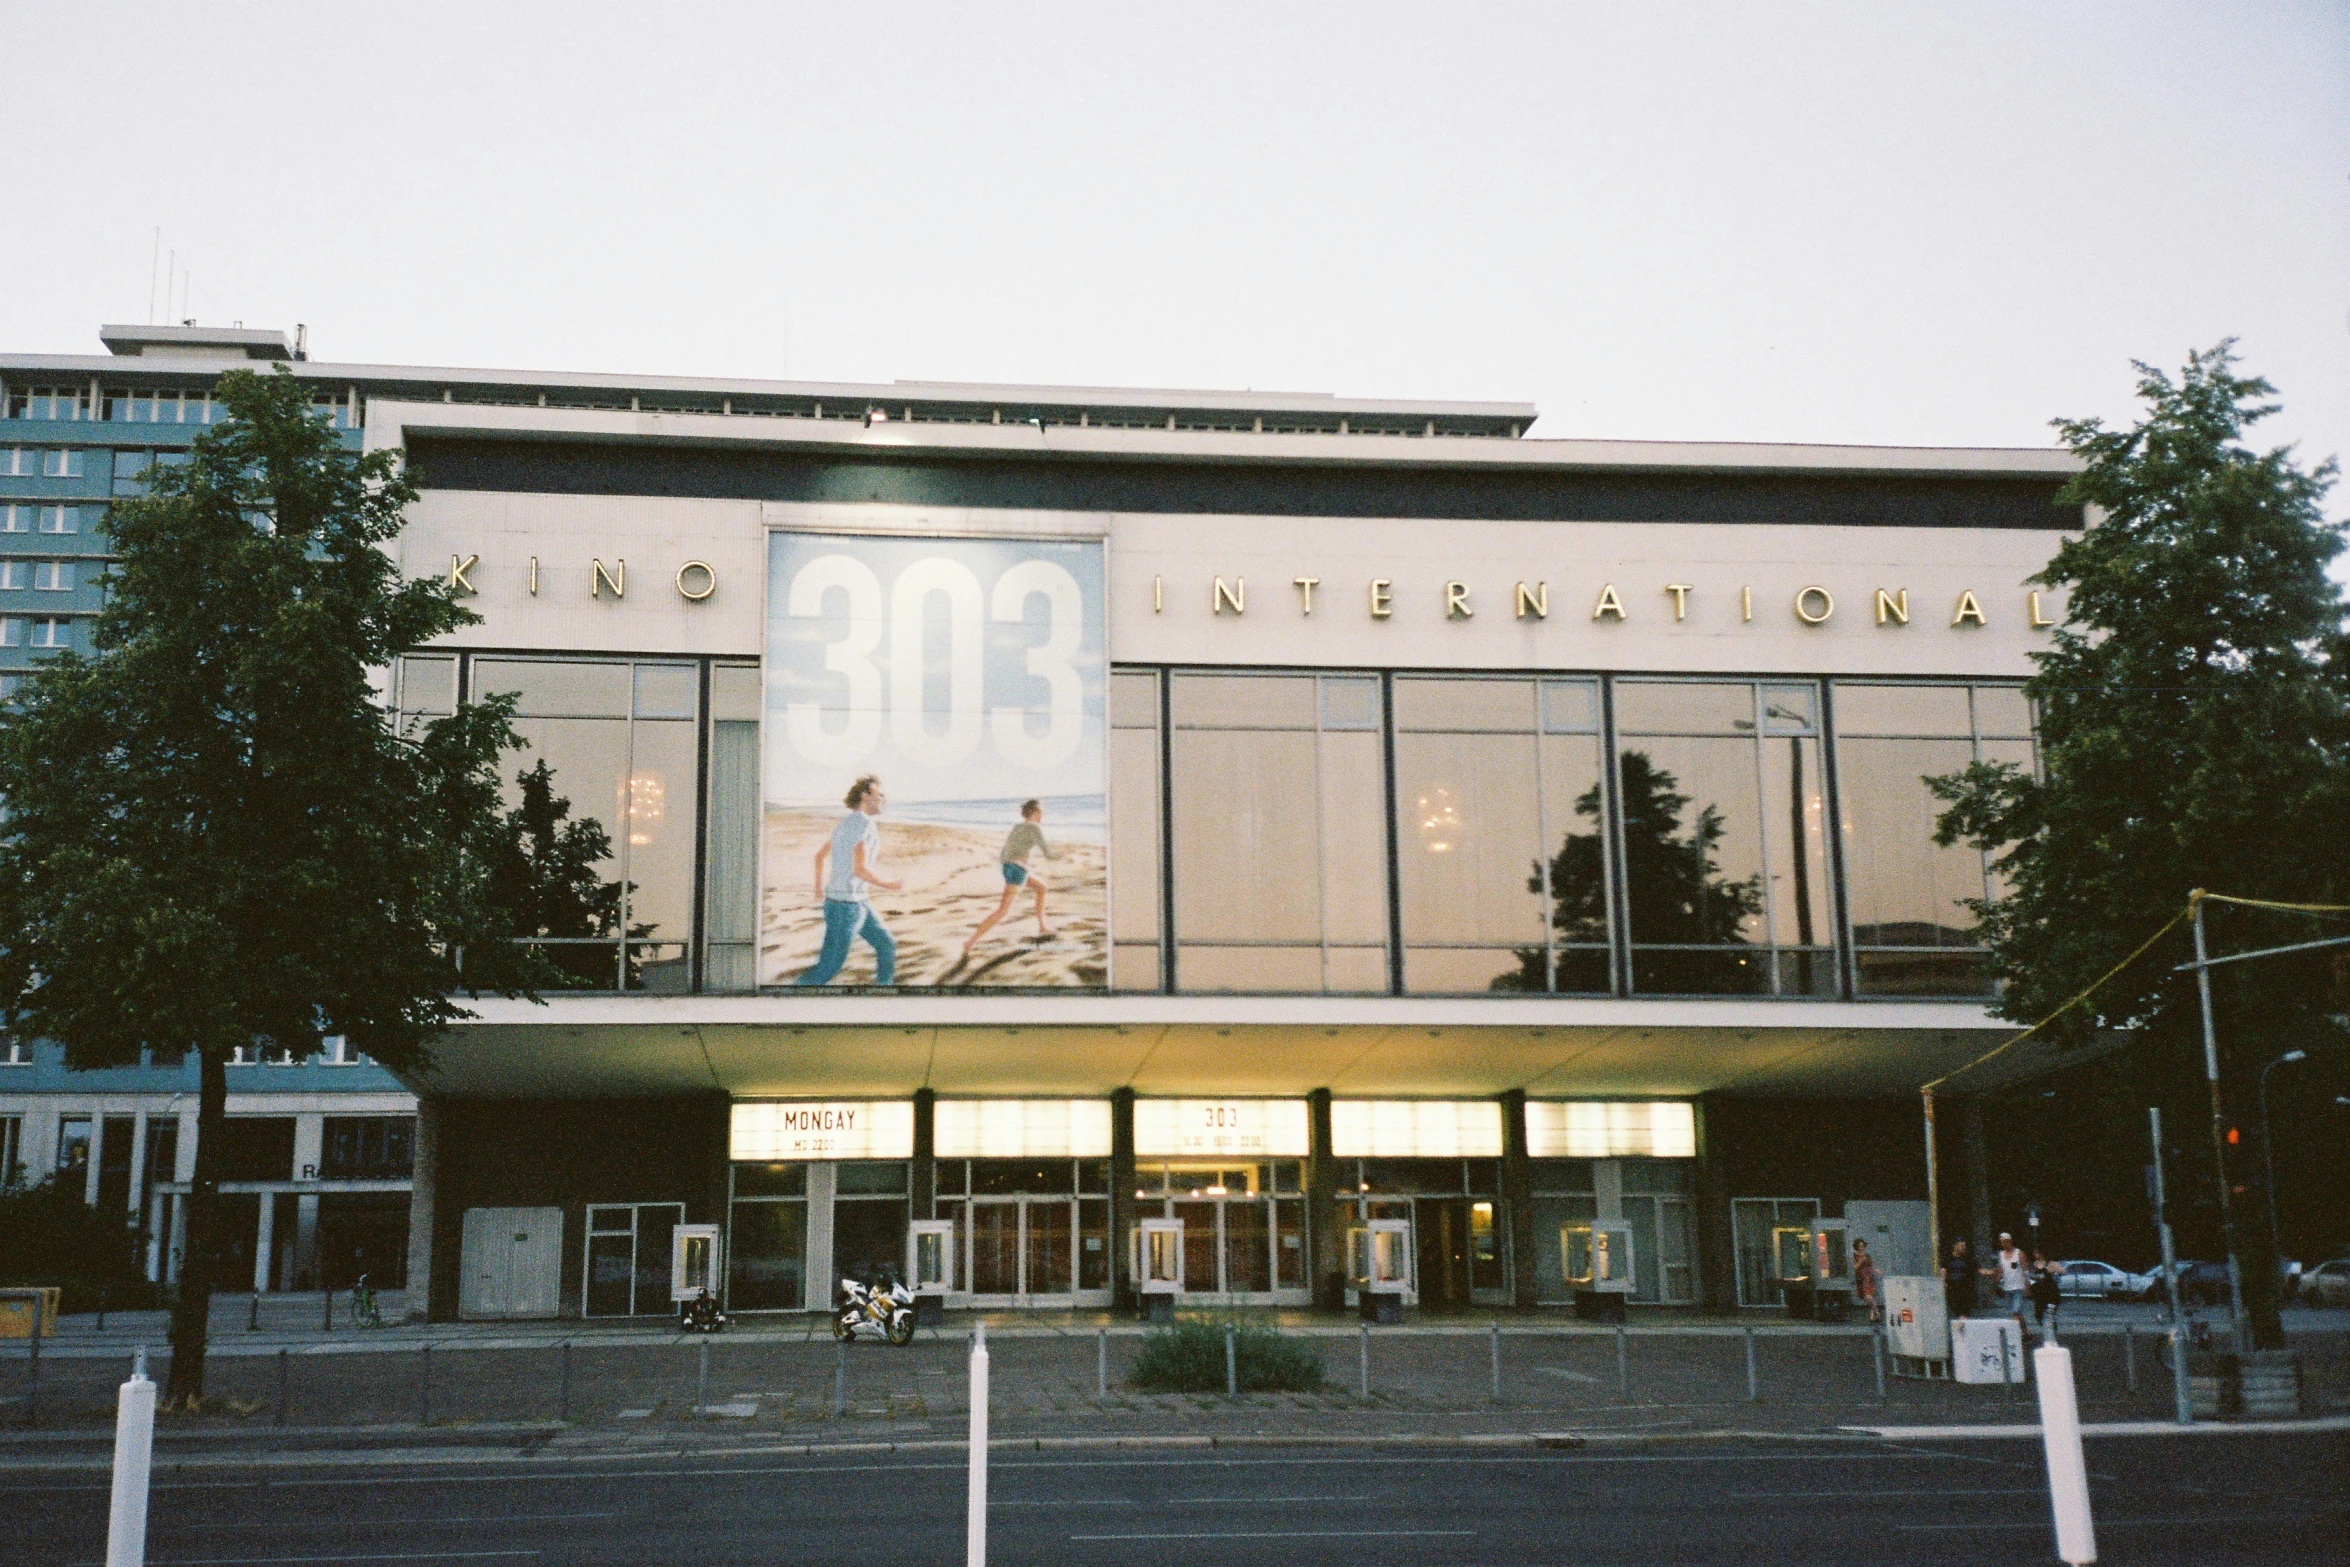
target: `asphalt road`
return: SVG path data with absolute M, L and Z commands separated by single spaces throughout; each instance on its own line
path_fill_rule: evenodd
M 1599 1567 L 1619 1563 L 2044 1563 L 2054 1559 L 2037 1444 L 2003 1440 L 1910 1445 L 1778 1442 L 1484 1453 L 1458 1449 L 1073 1452 L 1066 1456 L 997 1454 L 993 1469 L 990 1560 L 1002 1567 L 1033 1563 L 1428 1567 Z M 948 1567 L 963 1560 L 964 1469 L 956 1454 L 871 1459 L 563 1462 L 192 1473 L 157 1487 L 148 1560 L 157 1567 L 300 1567 L 322 1563 L 645 1564 L 649 1567 L 794 1563 Z M 2088 1450 L 2104 1563 L 2337 1563 L 2350 1559 L 2350 1436 L 2101 1438 Z M 0 1473 L 0 1563 L 49 1566 L 102 1560 L 106 1497 L 102 1474 Z

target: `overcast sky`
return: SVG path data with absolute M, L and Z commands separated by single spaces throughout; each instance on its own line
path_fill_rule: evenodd
M 188 269 L 186 309 L 203 322 L 311 328 L 316 357 L 371 362 L 756 376 L 1267 388 L 1535 402 L 1540 435 L 2042 445 L 2056 414 L 2128 414 L 2131 357 L 2169 365 L 2229 334 L 2287 404 L 2269 428 L 2313 457 L 2350 450 L 2350 7 L 2343 4 L 1926 5 L 1140 6 L 244 5 L 10 7 L 0 77 L 18 168 L 0 228 L 0 347 L 94 353 L 99 322 L 148 320 L 153 233 Z

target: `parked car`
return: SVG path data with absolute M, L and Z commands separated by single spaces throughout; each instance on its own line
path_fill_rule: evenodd
M 2182 1260 L 2177 1264 L 2183 1302 L 2190 1306 L 2216 1306 L 2226 1303 L 2230 1297 L 2230 1281 L 2228 1269 L 2224 1263 Z M 2165 1283 L 2157 1269 L 2143 1295 L 2143 1299 L 2159 1302 L 2167 1300 Z
M 2157 1283 L 2153 1274 L 2137 1274 L 2104 1262 L 2084 1260 L 2058 1262 L 2058 1284 L 2061 1295 L 2069 1298 L 2136 1299 Z
M 2350 1258 L 2338 1258 L 2309 1269 L 2302 1274 L 2297 1295 L 2299 1300 L 2313 1306 L 2350 1306 Z

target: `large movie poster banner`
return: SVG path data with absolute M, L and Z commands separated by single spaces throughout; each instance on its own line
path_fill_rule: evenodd
M 760 978 L 762 985 L 1102 987 L 1108 983 L 1104 554 L 1100 541 L 904 538 L 781 532 L 770 533 L 765 683 Z

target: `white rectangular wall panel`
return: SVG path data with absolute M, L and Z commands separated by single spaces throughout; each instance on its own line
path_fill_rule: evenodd
M 935 1151 L 938 1157 L 1024 1158 L 1057 1157 L 1100 1158 L 1110 1155 L 1112 1141 L 1110 1105 L 1101 1100 L 941 1100 L 934 1108 Z
M 1503 1151 L 1502 1107 L 1495 1101 L 1340 1101 L 1333 1102 L 1333 1153 L 1339 1157 L 1499 1157 Z
M 1534 1158 L 1695 1157 L 1694 1108 L 1686 1102 L 1529 1102 L 1526 1107 L 1529 1156 Z

